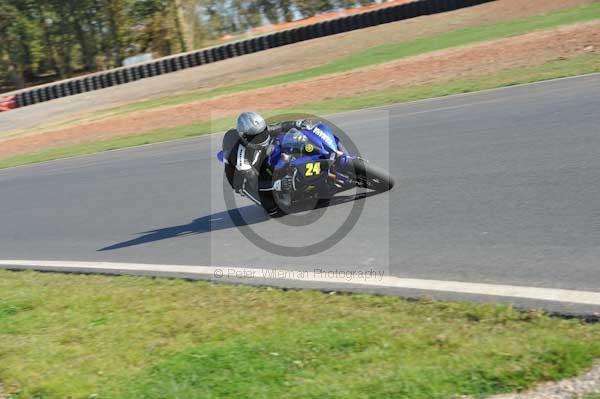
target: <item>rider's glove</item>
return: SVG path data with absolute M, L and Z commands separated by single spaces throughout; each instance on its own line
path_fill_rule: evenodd
M 237 170 L 234 175 L 233 182 L 233 188 L 237 194 L 243 189 L 244 185 L 247 181 L 254 181 L 258 179 L 258 172 L 253 168 L 249 168 L 251 169 L 241 171 Z
M 310 130 L 314 126 L 314 122 L 308 119 L 303 119 L 299 120 L 295 120 L 297 121 L 295 122 L 296 128 L 301 129 Z

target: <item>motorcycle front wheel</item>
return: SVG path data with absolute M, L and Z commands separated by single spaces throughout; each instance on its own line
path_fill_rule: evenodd
M 379 192 L 384 192 L 392 189 L 395 183 L 393 177 L 386 171 L 361 159 L 352 159 L 350 167 L 354 172 L 357 186 L 370 189 Z

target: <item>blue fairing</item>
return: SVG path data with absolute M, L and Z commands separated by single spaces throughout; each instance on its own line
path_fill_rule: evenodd
M 321 123 L 310 130 L 303 130 L 303 133 L 309 138 L 311 142 L 320 145 L 329 152 L 338 150 L 337 139 L 333 133 L 329 129 L 325 124 Z
M 269 163 L 276 168 L 285 166 L 285 162 L 281 160 L 281 154 L 284 153 L 296 156 L 295 162 L 309 162 L 329 157 L 332 152 L 338 151 L 337 139 L 325 124 L 320 123 L 310 130 L 306 129 L 300 131 L 295 129 L 277 136 L 274 142 L 274 148 L 272 153 L 269 158 Z M 306 151 L 307 148 L 312 150 L 310 152 Z

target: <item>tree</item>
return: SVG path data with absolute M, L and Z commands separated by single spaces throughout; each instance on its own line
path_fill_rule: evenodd
M 14 2 L 15 4 L 6 1 L 0 4 L 0 63 L 4 79 L 10 78 L 12 84 L 17 88 L 23 87 L 25 80 L 31 78 L 34 74 L 34 70 L 37 66 L 41 55 L 41 48 L 39 40 L 39 31 L 36 26 L 26 13 L 31 5 L 28 1 Z

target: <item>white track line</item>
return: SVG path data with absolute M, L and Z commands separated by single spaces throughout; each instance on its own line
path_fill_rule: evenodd
M 419 279 L 402 278 L 382 275 L 382 273 L 346 275 L 340 272 L 296 271 L 256 268 L 198 266 L 147 264 L 125 263 L 27 260 L 0 260 L 0 268 L 6 268 L 69 272 L 111 272 L 122 274 L 139 272 L 194 276 L 202 279 L 221 280 L 234 279 L 284 281 L 337 284 L 343 285 L 424 290 L 488 296 L 496 296 L 600 306 L 600 292 L 520 286 Z

